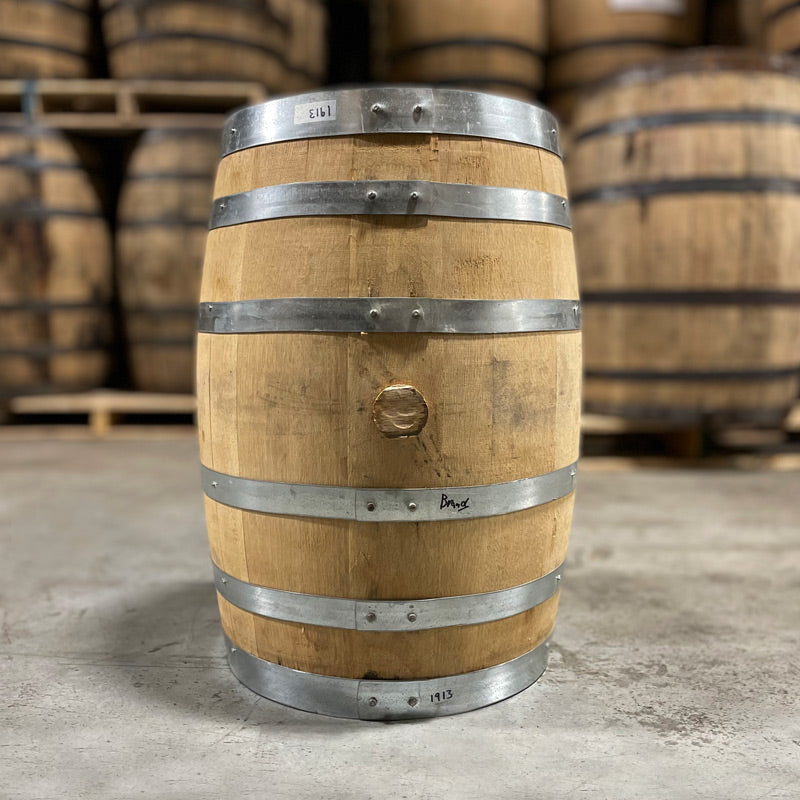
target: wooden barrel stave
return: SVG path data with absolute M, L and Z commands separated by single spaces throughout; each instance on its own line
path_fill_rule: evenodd
M 565 468 L 577 458 L 580 340 L 575 333 L 454 336 L 441 335 L 300 333 L 216 335 L 200 333 L 198 348 L 198 395 L 202 462 L 217 472 L 271 481 L 353 487 L 464 486 L 504 483 Z M 202 303 L 273 297 L 332 297 L 573 298 L 577 296 L 570 231 L 557 226 L 435 217 L 351 216 L 288 218 L 213 229 L 208 237 Z M 563 563 L 573 500 L 569 492 L 558 500 L 502 516 L 437 522 L 363 522 L 257 513 L 206 499 L 212 559 L 228 575 L 257 586 L 334 598 L 408 600 L 504 590 L 542 577 Z M 534 608 L 491 623 L 415 632 L 347 630 L 256 615 L 219 598 L 224 629 L 234 645 L 267 660 L 319 675 L 384 679 L 460 674 L 507 661 L 543 643 L 554 622 L 558 596 Z M 289 141 L 235 152 L 221 161 L 214 196 L 296 181 L 411 179 L 529 187 L 564 194 L 564 179 L 559 157 L 544 150 L 486 139 L 424 134 L 379 134 Z M 417 386 L 435 411 L 418 437 L 390 440 L 380 436 L 371 422 L 371 402 L 384 386 L 399 381 Z M 547 269 L 529 269 L 533 252 L 546 261 Z M 219 373 L 220 364 L 236 365 L 234 381 Z

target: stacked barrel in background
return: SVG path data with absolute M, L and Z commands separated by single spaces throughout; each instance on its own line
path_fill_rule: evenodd
M 90 54 L 92 39 L 91 0 L 63 0 L 59 2 L 48 2 L 44 0 L 0 0 L 0 77 L 38 78 L 55 77 L 87 77 L 90 72 Z
M 761 44 L 766 52 L 800 54 L 800 5 L 793 0 L 759 0 L 761 13 Z
M 128 364 L 133 387 L 145 391 L 193 392 L 196 311 L 213 178 L 219 151 L 219 132 L 215 130 L 189 130 L 176 128 L 151 130 L 144 134 L 131 158 L 119 202 L 117 228 L 117 278 L 128 351 Z
M 483 0 L 442 0 L 433 4 L 428 0 L 387 0 L 384 6 L 377 6 L 380 52 L 378 58 L 387 79 L 393 82 L 428 83 L 445 86 L 457 86 L 504 94 L 530 100 L 537 96 L 543 86 L 547 33 L 545 0 L 505 0 L 488 3 Z
M 111 276 L 111 239 L 98 194 L 90 177 L 91 161 L 73 143 L 57 132 L 26 127 L 0 129 L 0 271 L 0 397 L 49 390 L 81 390 L 101 385 L 109 371 Z
M 680 56 L 609 82 L 579 104 L 574 117 L 572 152 L 568 161 L 579 266 L 586 305 L 585 406 L 590 410 L 678 421 L 779 423 L 797 394 L 800 383 L 800 172 L 800 78 L 796 64 L 752 54 L 711 50 Z
M 550 51 L 547 71 L 548 103 L 564 120 L 569 119 L 578 94 L 604 78 L 622 69 L 647 63 L 660 58 L 677 48 L 694 46 L 703 42 L 704 0 L 575 0 L 550 0 Z

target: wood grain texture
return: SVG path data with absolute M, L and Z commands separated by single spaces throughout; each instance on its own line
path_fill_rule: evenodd
M 117 2 L 113 0 L 100 0 L 103 13 L 103 34 L 109 53 L 109 69 L 113 78 L 178 78 L 259 81 L 272 90 L 281 85 L 284 71 L 285 33 L 268 11 L 266 4 L 243 5 L 175 0 L 139 5 L 135 2 Z
M 81 390 L 102 385 L 110 365 L 108 347 L 110 342 L 111 256 L 110 234 L 98 198 L 86 169 L 90 154 L 78 151 L 63 135 L 38 129 L 3 130 L 0 137 L 0 305 L 6 306 L 0 314 L 0 393 L 7 395 L 38 391 Z M 64 304 L 78 304 L 80 308 L 63 308 Z
M 757 292 L 796 292 L 800 290 L 799 233 L 796 223 L 800 209 L 799 193 L 757 190 L 736 192 L 690 191 L 672 193 L 665 188 L 652 196 L 578 202 L 573 210 L 582 289 L 586 293 L 627 290 L 656 291 L 722 291 L 746 293 L 741 302 L 727 305 L 586 302 L 584 312 L 587 370 L 723 371 L 780 370 L 800 365 L 800 310 L 797 305 L 747 304 L 747 295 Z M 675 58 L 665 70 L 653 69 L 650 78 L 611 86 L 586 99 L 577 110 L 568 170 L 574 198 L 599 188 L 698 179 L 716 180 L 766 178 L 800 181 L 800 168 L 796 156 L 800 143 L 800 126 L 790 123 L 702 122 L 667 125 L 625 133 L 608 132 L 582 139 L 580 134 L 614 120 L 665 113 L 755 109 L 795 113 L 800 112 L 800 79 L 762 66 L 758 69 L 733 69 L 730 63 L 703 63 L 701 72 Z M 774 379 L 701 381 L 625 380 L 591 377 L 584 383 L 587 409 L 639 408 L 739 414 L 788 408 L 799 387 L 797 375 Z
M 196 317 L 208 216 L 219 149 L 220 131 L 154 129 L 145 133 L 131 156 L 119 200 L 117 237 L 117 280 L 128 348 L 129 367 L 133 385 L 143 391 L 192 392 L 194 386 Z
M 577 459 L 580 385 L 580 333 L 508 335 L 289 334 L 199 335 L 198 388 L 201 461 L 220 472 L 263 480 L 383 488 L 442 487 L 496 483 L 547 473 Z M 410 296 L 493 299 L 578 297 L 571 231 L 547 225 L 454 219 L 363 216 L 273 220 L 214 230 L 208 239 L 200 301 L 310 296 Z M 507 589 L 547 574 L 564 560 L 572 509 L 572 495 L 537 508 L 485 519 L 413 523 L 366 523 L 251 513 L 206 500 L 212 559 L 225 571 L 250 583 L 299 592 L 363 599 L 417 599 Z M 294 181 L 418 179 L 532 188 L 564 195 L 566 183 L 558 157 L 535 148 L 479 139 L 423 135 L 378 135 L 310 140 L 257 147 L 225 157 L 219 167 L 215 196 Z M 359 634 L 258 618 L 223 604 L 223 624 L 235 643 L 267 659 L 324 674 L 358 677 L 368 672 L 391 677 L 453 674 L 496 664 L 523 653 L 543 640 L 553 625 L 555 602 L 502 623 L 413 634 Z M 389 439 L 372 422 L 374 398 L 389 384 L 411 384 L 425 397 L 430 417 L 418 436 Z
M 659 59 L 678 47 L 691 47 L 702 42 L 704 3 L 700 0 L 688 0 L 685 12 L 676 14 L 647 11 L 616 11 L 607 0 L 549 0 L 549 26 L 550 52 L 546 75 L 548 105 L 564 120 L 570 119 L 574 105 L 579 94 L 606 77 L 620 70 Z
M 0 0 L 0 28 L 3 40 L 0 44 L 0 78 L 80 78 L 89 76 L 89 54 L 91 42 L 90 0 L 73 0 L 68 3 L 55 4 L 14 0 Z
M 424 0 L 386 0 L 378 18 L 386 29 L 376 37 L 376 42 L 387 49 L 385 54 L 376 54 L 376 61 L 387 65 L 389 80 L 397 82 L 442 83 L 528 99 L 535 98 L 543 83 L 543 55 L 546 49 L 545 0 L 504 0 L 490 4 L 480 0 L 441 0 L 434 5 Z M 466 41 L 459 45 L 451 42 L 470 40 L 496 40 L 494 44 L 477 46 Z

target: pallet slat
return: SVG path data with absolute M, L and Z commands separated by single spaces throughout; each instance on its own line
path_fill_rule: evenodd
M 4 124 L 30 123 L 64 130 L 99 132 L 128 131 L 159 127 L 219 127 L 223 116 L 236 107 L 260 102 L 266 99 L 266 89 L 260 83 L 212 81 L 194 81 L 41 79 L 33 81 L 13 80 L 0 80 L 0 118 Z

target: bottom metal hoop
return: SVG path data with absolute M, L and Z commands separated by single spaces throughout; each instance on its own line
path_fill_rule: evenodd
M 549 643 L 545 642 L 526 654 L 505 663 L 474 672 L 420 681 L 365 680 L 332 677 L 295 670 L 266 661 L 237 648 L 226 636 L 229 665 L 236 678 L 254 692 L 284 705 L 318 714 L 353 719 L 381 721 L 427 718 L 452 715 L 484 707 L 508 698 L 529 687 L 544 673 L 547 665 Z

